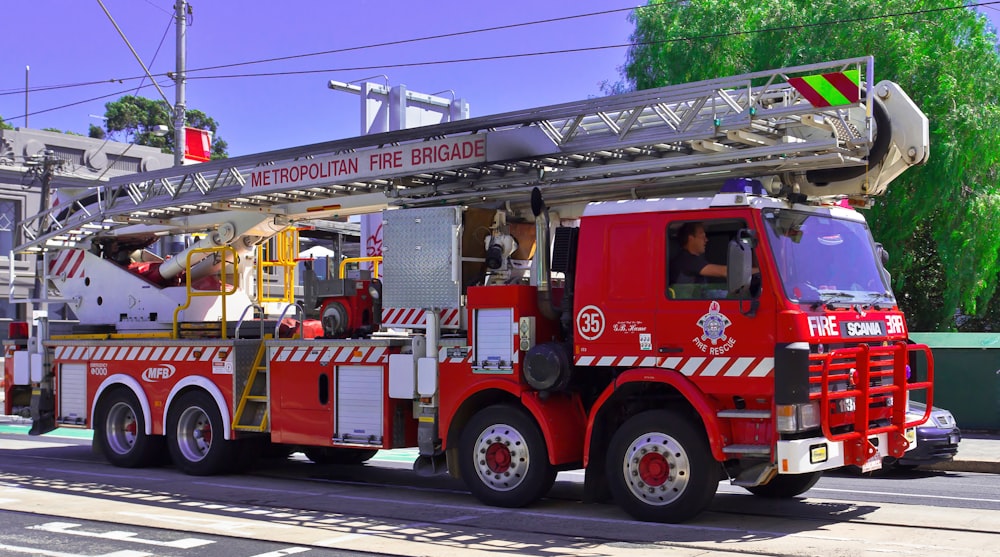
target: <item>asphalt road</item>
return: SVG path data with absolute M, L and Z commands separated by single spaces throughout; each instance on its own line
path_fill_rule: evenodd
M 990 474 L 933 471 L 863 477 L 846 474 L 829 474 L 802 498 L 776 501 L 753 497 L 741 489 L 722 484 L 710 510 L 687 524 L 667 525 L 635 522 L 612 504 L 581 504 L 580 473 L 563 473 L 549 497 L 527 509 L 500 509 L 483 506 L 467 493 L 461 483 L 447 477 L 421 478 L 410 471 L 405 453 L 380 453 L 379 459 L 363 467 L 319 467 L 299 458 L 270 463 L 246 475 L 201 478 L 185 476 L 170 467 L 129 470 L 112 467 L 91 452 L 86 440 L 0 435 L 0 510 L 35 518 L 30 524 L 79 523 L 78 532 L 133 531 L 135 527 L 154 528 L 169 540 L 190 538 L 250 540 L 268 544 L 225 555 L 289 554 L 272 552 L 304 547 L 314 551 L 334 549 L 388 555 L 526 555 L 537 557 L 556 555 L 630 556 L 660 554 L 669 549 L 670 556 L 765 555 L 867 555 L 885 552 L 902 555 L 992 555 L 1000 542 L 1000 483 Z M 20 541 L 44 543 L 51 532 L 19 529 Z M 145 551 L 123 544 L 114 551 Z M 66 555 L 106 555 L 95 550 Z M 152 533 L 138 530 L 134 537 L 153 537 Z

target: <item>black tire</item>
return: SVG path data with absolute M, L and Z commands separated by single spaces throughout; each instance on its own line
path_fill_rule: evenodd
M 653 410 L 640 413 L 627 420 L 614 434 L 610 443 L 606 464 L 609 486 L 615 501 L 630 515 L 642 521 L 673 523 L 690 519 L 708 507 L 718 487 L 719 479 L 719 466 L 712 456 L 704 432 L 689 417 L 673 412 L 661 410 Z
M 359 449 L 343 448 L 321 447 L 310 447 L 303 450 L 306 457 L 313 462 L 319 465 L 359 465 L 373 458 L 377 453 L 379 449 Z
M 320 318 L 324 331 L 324 335 L 331 338 L 335 338 L 345 334 L 351 325 L 349 319 L 347 311 L 343 303 L 333 300 L 329 300 L 323 306 L 320 311 Z
M 213 398 L 204 391 L 192 391 L 183 395 L 173 403 L 168 415 L 167 426 L 168 445 L 173 463 L 186 474 L 202 476 L 218 474 L 227 471 L 232 464 L 235 446 L 234 442 L 225 440 L 223 436 L 224 428 L 220 412 Z
M 494 405 L 479 411 L 464 427 L 459 444 L 459 467 L 461 477 L 474 496 L 485 504 L 502 507 L 520 507 L 533 503 L 542 497 L 552 488 L 556 475 L 556 469 L 550 464 L 546 445 L 540 430 L 532 418 L 520 409 L 507 405 Z
M 117 388 L 103 395 L 97 407 L 94 422 L 93 442 L 96 449 L 112 464 L 119 467 L 132 468 L 146 467 L 158 463 L 164 455 L 164 438 L 160 436 L 153 436 L 145 434 L 145 420 L 138 399 L 129 389 Z
M 789 475 L 776 475 L 768 484 L 745 488 L 755 495 L 766 498 L 777 499 L 794 497 L 807 491 L 813 487 L 823 474 L 823 471 L 809 473 Z

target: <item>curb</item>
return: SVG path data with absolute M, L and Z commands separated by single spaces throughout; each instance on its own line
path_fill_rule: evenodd
M 922 467 L 931 470 L 951 472 L 966 472 L 981 473 L 1000 474 L 1000 462 L 974 461 L 959 460 L 939 463 Z

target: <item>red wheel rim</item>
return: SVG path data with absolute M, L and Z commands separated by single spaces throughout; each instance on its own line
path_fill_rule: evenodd
M 670 465 L 661 453 L 651 452 L 643 456 L 640 460 L 638 470 L 641 480 L 646 484 L 653 487 L 662 485 L 667 481 L 670 471 Z
M 511 461 L 511 454 L 508 448 L 501 443 L 493 443 L 487 448 L 486 455 L 486 462 L 489 469 L 493 472 L 499 474 L 505 473 L 510 467 Z

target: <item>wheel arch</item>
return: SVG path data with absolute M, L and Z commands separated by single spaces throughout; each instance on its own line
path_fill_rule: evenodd
M 677 371 L 669 370 L 631 369 L 622 373 L 602 393 L 593 406 L 584 444 L 584 465 L 589 469 L 591 464 L 598 464 L 604 459 L 597 459 L 591 462 L 590 454 L 604 454 L 614 432 L 627 418 L 644 410 L 663 407 L 662 402 L 669 402 L 674 410 L 680 410 L 690 415 L 705 432 L 713 457 L 721 463 L 726 457 L 722 450 L 722 434 L 715 409 L 704 394 L 689 380 Z M 644 393 L 642 397 L 633 396 L 640 392 Z
M 206 378 L 197 376 L 190 376 L 184 378 L 174 385 L 166 400 L 162 416 L 162 423 L 166 424 L 170 410 L 175 399 L 184 393 L 194 390 L 202 390 L 214 399 L 222 419 L 224 432 L 223 439 L 232 440 L 232 430 L 231 415 L 225 397 L 217 385 Z
M 138 401 L 143 415 L 144 431 L 145 435 L 152 435 L 153 430 L 152 417 L 152 413 L 148 399 L 140 383 L 133 377 L 123 374 L 113 374 L 104 379 L 98 387 L 93 398 L 90 411 L 91 421 L 91 429 L 96 425 L 93 421 L 96 415 L 98 405 L 104 395 L 118 388 L 125 388 L 132 392 Z
M 481 390 L 469 396 L 450 417 L 445 442 L 445 450 L 458 446 L 461 432 L 472 417 L 481 409 L 498 404 L 506 404 L 522 409 L 532 418 L 542 434 L 546 447 L 550 464 L 559 465 L 581 462 L 583 450 L 583 436 L 573 434 L 583 429 L 586 424 L 586 415 L 578 398 L 556 394 L 543 401 L 538 393 L 533 391 L 516 392 L 508 388 L 509 382 L 503 382 L 496 386 Z
M 444 439 L 444 447 L 445 451 L 458 447 L 462 430 L 476 412 L 490 406 L 504 403 L 521 406 L 520 397 L 515 393 L 501 385 L 481 390 L 465 398 L 462 403 L 449 418 L 447 424 L 447 432 Z

